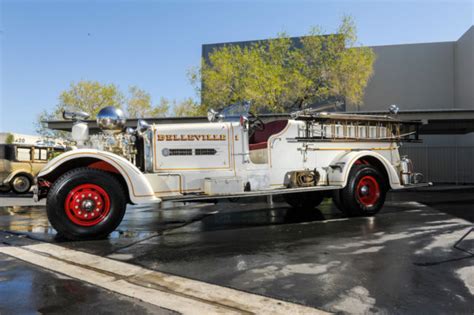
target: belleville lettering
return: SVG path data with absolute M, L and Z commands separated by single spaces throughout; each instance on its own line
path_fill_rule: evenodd
M 208 135 L 200 134 L 194 134 L 168 135 L 158 134 L 157 137 L 157 141 L 225 141 L 226 139 L 226 135 L 224 134 L 206 134 Z

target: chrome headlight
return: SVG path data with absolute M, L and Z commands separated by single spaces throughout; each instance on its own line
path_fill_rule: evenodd
M 139 119 L 137 123 L 137 129 L 140 133 L 144 133 L 145 132 L 151 128 L 149 124 L 144 120 L 143 119 Z

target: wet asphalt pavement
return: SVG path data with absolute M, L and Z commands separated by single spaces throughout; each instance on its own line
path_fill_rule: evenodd
M 398 192 L 389 194 L 387 205 L 375 218 L 344 218 L 327 200 L 315 211 L 296 211 L 277 201 L 272 208 L 263 202 L 253 203 L 184 204 L 171 207 L 130 207 L 120 227 L 107 240 L 84 242 L 63 242 L 49 226 L 42 206 L 0 206 L 0 230 L 35 240 L 55 243 L 65 247 L 99 255 L 160 271 L 319 308 L 327 311 L 358 313 L 386 312 L 393 313 L 472 313 L 474 302 L 474 273 L 473 256 L 451 247 L 474 221 L 474 189 L 439 190 L 427 189 L 418 192 Z M 53 305 L 53 310 L 76 313 L 86 312 L 90 306 L 109 311 L 167 312 L 93 287 L 72 279 L 64 279 L 57 275 L 0 255 L 0 313 L 9 311 L 17 303 L 24 312 L 48 312 L 44 305 Z M 4 292 L 11 292 L 28 297 L 25 303 L 14 299 L 13 293 L 3 300 Z M 474 234 L 461 245 L 474 251 Z M 108 303 L 115 300 L 121 308 L 107 307 Z M 12 196 L 0 199 L 15 205 Z M 79 293 L 75 295 L 67 290 L 71 285 Z M 50 294 L 38 294 L 38 286 Z M 61 302 L 67 300 L 75 301 L 74 306 Z M 89 301 L 83 297 L 101 297 Z
M 106 290 L 96 288 L 80 281 L 38 268 L 0 253 L 0 314 L 95 314 L 99 309 L 101 314 L 174 314 L 172 312 L 154 307 L 136 300 L 111 293 Z

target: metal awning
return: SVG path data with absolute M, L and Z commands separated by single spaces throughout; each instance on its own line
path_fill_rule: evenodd
M 401 120 L 418 120 L 424 122 L 420 129 L 420 134 L 444 135 L 449 134 L 465 134 L 474 132 L 474 110 L 468 109 L 443 109 L 439 110 L 404 110 L 400 111 L 397 117 Z M 144 118 L 149 124 L 168 124 L 208 122 L 207 117 L 202 116 L 198 117 L 172 117 Z M 70 131 L 72 127 L 72 121 L 56 120 L 54 121 L 47 121 L 47 127 L 54 130 Z M 263 114 L 259 116 L 265 121 L 289 118 L 290 114 Z M 359 112 L 346 112 L 353 114 L 384 115 L 389 115 L 388 111 L 363 111 Z M 95 120 L 87 120 L 91 133 L 97 133 L 99 130 Z M 138 119 L 128 119 L 126 123 L 126 127 L 136 127 Z
M 457 134 L 466 134 L 474 132 L 474 110 L 468 109 L 442 109 L 438 110 L 410 110 L 400 111 L 398 117 L 403 120 L 418 120 L 423 122 L 423 124 L 420 128 L 420 134 L 444 135 Z M 368 111 L 366 112 L 357 112 L 361 114 L 387 114 L 387 111 Z

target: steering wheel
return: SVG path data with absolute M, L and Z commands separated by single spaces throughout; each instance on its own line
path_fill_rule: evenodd
M 251 112 L 249 112 L 249 118 L 248 116 L 249 124 L 249 136 L 252 136 L 255 132 L 256 131 L 263 131 L 265 128 L 265 123 L 257 116 Z

